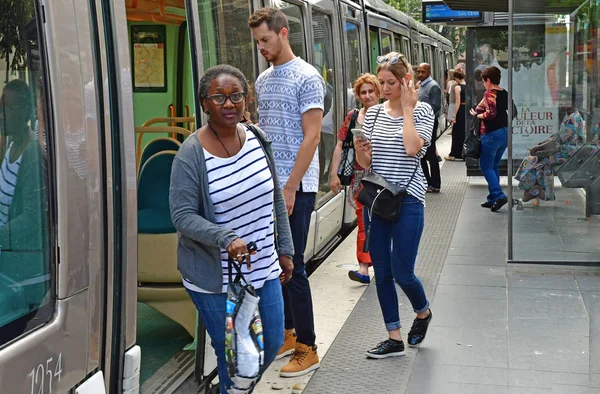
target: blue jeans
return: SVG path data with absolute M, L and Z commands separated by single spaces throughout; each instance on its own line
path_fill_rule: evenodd
M 375 274 L 377 293 L 387 331 L 391 331 L 401 327 L 395 281 L 400 286 L 410 301 L 415 312 L 420 314 L 428 310 L 429 304 L 422 283 L 414 274 L 414 269 L 418 252 L 418 248 L 424 225 L 424 206 L 419 200 L 411 196 L 406 196 L 403 201 L 399 219 L 394 222 L 386 220 L 375 214 L 372 217 L 370 240 L 370 253 Z M 364 208 L 365 222 L 368 222 L 368 209 Z
M 502 190 L 500 183 L 499 163 L 503 154 L 507 147 L 508 141 L 508 128 L 506 127 L 489 132 L 481 136 L 480 169 L 484 176 L 488 185 L 489 193 L 486 200 L 491 204 L 502 198 L 506 197 Z
M 283 294 L 285 317 L 285 329 L 295 329 L 297 336 L 297 341 L 305 345 L 311 346 L 315 344 L 314 317 L 311 290 L 305 268 L 304 253 L 306 247 L 310 225 L 310 218 L 315 206 L 316 193 L 310 193 L 298 191 L 296 195 L 294 207 L 292 214 L 289 218 L 295 253 L 293 257 L 294 271 L 291 279 L 283 288 Z
M 225 353 L 225 326 L 227 294 L 215 294 L 201 293 L 187 290 L 199 313 L 209 335 L 217 357 L 218 373 L 221 393 L 227 393 L 227 389 L 234 384 L 229 377 Z M 284 327 L 282 293 L 279 277 L 265 282 L 262 288 L 257 289 L 257 294 L 260 298 L 259 309 L 263 325 L 264 343 L 264 365 L 261 371 L 261 376 L 275 358 L 284 342 Z

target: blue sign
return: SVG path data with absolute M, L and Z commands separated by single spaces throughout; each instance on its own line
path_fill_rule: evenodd
M 464 21 L 478 21 L 482 20 L 482 13 L 479 11 L 453 10 L 448 7 L 442 0 L 438 2 L 423 2 L 423 19 L 424 23 L 438 23 Z

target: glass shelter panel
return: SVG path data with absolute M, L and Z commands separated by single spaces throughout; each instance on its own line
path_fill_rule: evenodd
M 580 7 L 574 7 L 569 14 L 543 14 L 533 23 L 522 24 L 523 19 L 515 17 L 513 32 L 512 73 L 513 77 L 512 90 L 518 114 L 512 123 L 512 158 L 514 174 L 512 185 L 513 197 L 518 200 L 512 211 L 512 257 L 514 261 L 600 262 L 600 249 L 597 244 L 600 231 L 600 122 L 598 36 L 597 24 L 598 9 L 595 1 L 581 1 Z M 489 45 L 480 47 L 479 61 L 491 62 L 507 56 L 492 56 L 500 50 Z M 493 64 L 501 67 L 503 80 L 507 74 L 507 64 L 500 59 Z M 505 80 L 501 86 L 507 87 L 509 82 Z
M 337 81 L 334 78 L 336 74 L 334 70 L 334 46 L 332 24 L 332 16 L 316 11 L 312 11 L 312 25 L 314 41 L 314 60 L 313 64 L 317 70 L 321 73 L 326 84 L 326 93 L 324 107 L 324 113 L 319 151 L 320 172 L 318 197 L 330 192 L 329 181 L 329 171 L 334 148 L 337 141 L 337 120 L 336 112 L 337 106 L 335 94 Z

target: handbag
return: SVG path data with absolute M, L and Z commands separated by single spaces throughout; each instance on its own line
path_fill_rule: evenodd
M 361 181 L 363 187 L 360 191 L 357 197 L 358 201 L 364 206 L 369 208 L 368 214 L 369 220 L 368 228 L 366 230 L 366 239 L 363 248 L 363 252 L 369 252 L 369 248 L 372 218 L 373 213 L 389 221 L 396 221 L 400 216 L 403 198 L 408 194 L 407 189 L 416 174 L 419 164 L 418 163 L 405 187 L 388 182 L 383 176 L 373 172 L 368 173 Z
M 225 336 L 225 349 L 229 375 L 233 383 L 230 393 L 245 393 L 250 391 L 256 384 L 259 377 L 260 371 L 264 364 L 264 348 L 263 329 L 258 307 L 260 299 L 251 283 L 246 280 L 239 265 L 230 257 L 228 261 L 229 280 L 226 305 Z M 247 244 L 249 252 L 256 250 L 256 245 L 252 242 Z M 232 267 L 238 272 L 233 280 Z
M 541 159 L 549 157 L 560 151 L 560 145 L 556 139 L 551 137 L 547 140 L 542 142 L 530 149 L 530 155 L 534 155 Z
M 472 121 L 471 126 L 468 132 L 463 145 L 463 157 L 467 158 L 480 159 L 481 149 L 480 124 L 480 120 L 475 116 Z
M 355 127 L 357 118 L 359 111 L 355 109 L 348 127 L 346 138 L 343 143 L 340 164 L 338 171 L 338 176 L 342 186 L 349 186 L 351 183 L 355 168 L 355 155 L 353 141 L 353 136 L 350 130 Z

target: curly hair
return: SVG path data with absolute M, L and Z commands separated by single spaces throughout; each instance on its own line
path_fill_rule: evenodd
M 376 94 L 378 98 L 381 96 L 381 89 L 380 84 L 378 79 L 375 75 L 368 73 L 364 73 L 357 78 L 353 85 L 353 90 L 356 98 L 360 97 L 360 90 L 363 84 L 369 84 L 373 85 Z
M 237 78 L 241 83 L 243 91 L 247 96 L 248 92 L 248 83 L 243 73 L 235 67 L 228 65 L 217 65 L 206 70 L 200 81 L 198 92 L 198 98 L 204 111 L 206 110 L 202 101 L 208 97 L 208 91 L 213 80 L 223 75 L 228 75 Z

